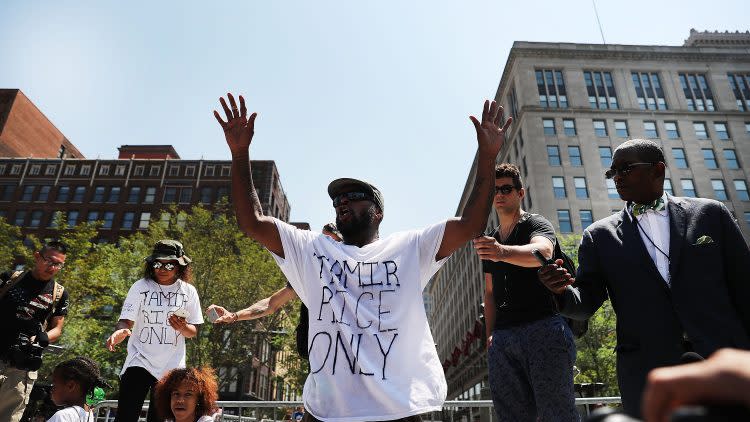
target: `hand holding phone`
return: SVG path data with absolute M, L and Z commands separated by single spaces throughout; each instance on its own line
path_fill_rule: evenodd
M 213 307 L 209 309 L 207 313 L 207 317 L 210 323 L 213 323 L 220 317 L 215 307 Z
M 189 316 L 189 312 L 184 308 L 179 308 L 172 313 L 177 317 L 186 318 Z
M 541 266 L 545 266 L 555 264 L 554 260 L 550 258 L 550 259 L 545 258 L 543 254 L 537 249 L 533 249 L 531 252 L 539 262 Z

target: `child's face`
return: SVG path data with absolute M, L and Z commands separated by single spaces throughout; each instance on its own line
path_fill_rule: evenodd
M 56 374 L 53 374 L 53 384 L 51 392 L 51 400 L 58 406 L 63 406 L 75 399 L 74 395 L 75 391 L 75 382 L 71 381 L 66 381 Z
M 175 422 L 179 422 L 188 421 L 193 422 L 196 418 L 196 408 L 198 401 L 198 393 L 194 384 L 186 381 L 183 381 L 171 394 L 170 406 L 175 418 Z

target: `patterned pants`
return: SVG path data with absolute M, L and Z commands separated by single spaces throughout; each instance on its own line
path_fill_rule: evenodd
M 519 326 L 493 331 L 491 344 L 488 354 L 489 380 L 495 411 L 499 421 L 521 422 L 526 421 L 579 421 L 580 417 L 576 409 L 573 381 L 573 368 L 575 361 L 576 351 L 573 336 L 568 326 L 560 316 L 554 316 Z

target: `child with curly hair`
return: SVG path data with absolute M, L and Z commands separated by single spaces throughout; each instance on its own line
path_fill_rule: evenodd
M 108 386 L 107 382 L 101 376 L 98 364 L 89 358 L 80 356 L 73 359 L 62 362 L 56 366 L 52 373 L 53 385 L 51 392 L 51 398 L 56 405 L 65 407 L 54 414 L 47 422 L 70 422 L 95 421 L 95 417 L 92 411 L 86 403 L 86 398 L 93 393 L 95 388 Z
M 215 420 L 217 410 L 216 403 L 218 396 L 218 387 L 214 371 L 210 368 L 179 368 L 171 371 L 158 382 L 155 388 L 155 398 L 158 421 L 163 422 L 171 421 L 176 422 L 210 422 Z

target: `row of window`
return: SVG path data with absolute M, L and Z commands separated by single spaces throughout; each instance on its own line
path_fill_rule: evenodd
M 67 163 L 63 171 L 64 176 L 90 176 L 92 171 L 92 164 L 81 164 Z M 168 166 L 168 176 L 177 176 L 194 177 L 196 172 L 196 165 L 187 165 L 173 164 Z M 203 177 L 212 177 L 216 176 L 227 177 L 231 175 L 231 167 L 227 165 L 215 166 L 217 165 L 206 165 L 203 169 Z M 125 164 L 118 165 L 100 164 L 97 171 L 99 176 L 109 176 L 113 166 L 113 176 L 124 176 L 127 168 Z M 42 168 L 43 164 L 32 164 L 29 168 L 28 174 L 34 176 L 42 174 Z M 57 171 L 57 164 L 46 164 L 44 170 L 44 175 L 49 176 L 55 176 Z M 148 176 L 160 176 L 163 165 L 150 165 L 148 171 Z M 25 164 L 19 163 L 10 166 L 10 175 L 20 175 L 23 170 Z M 144 176 L 146 173 L 146 165 L 134 165 L 133 176 Z M 8 166 L 7 164 L 0 164 L 0 175 L 4 175 Z
M 560 233 L 573 233 L 570 210 L 559 209 L 557 211 L 557 215 L 559 226 Z M 582 229 L 585 229 L 594 222 L 593 215 L 591 210 L 579 210 L 579 216 Z M 750 227 L 750 212 L 744 212 L 744 220 L 748 227 Z
M 568 195 L 564 177 L 560 176 L 552 176 L 552 186 L 553 194 L 556 199 L 566 199 Z M 586 178 L 584 177 L 573 177 L 575 195 L 577 199 L 589 199 L 589 194 Z M 729 200 L 729 196 L 726 189 L 723 179 L 711 179 L 711 183 L 714 194 L 714 199 L 725 201 Z M 743 201 L 750 201 L 750 196 L 746 181 L 742 179 L 734 179 L 733 183 L 737 199 Z M 697 197 L 698 195 L 692 179 L 680 179 L 682 191 L 682 196 L 691 197 Z M 609 198 L 614 199 L 619 198 L 613 179 L 605 179 Z M 667 178 L 664 181 L 664 190 L 670 194 L 674 195 L 671 180 Z
M 723 149 L 722 153 L 725 163 L 725 168 L 734 170 L 741 168 L 735 149 Z M 561 152 L 560 147 L 555 145 L 547 145 L 548 165 L 556 167 L 562 166 Z M 706 169 L 719 169 L 719 164 L 715 153 L 712 148 L 703 148 L 701 151 L 703 158 Z M 689 164 L 685 152 L 684 148 L 672 148 L 671 150 L 676 168 L 682 169 L 689 168 Z M 579 167 L 583 166 L 581 151 L 579 146 L 568 146 L 567 149 L 570 165 L 573 167 Z M 612 147 L 599 146 L 598 149 L 602 168 L 607 169 L 611 166 L 612 160 Z
M 655 72 L 631 72 L 631 78 L 640 110 L 665 110 L 669 108 L 659 74 Z M 592 109 L 620 109 L 611 72 L 584 70 L 583 75 L 587 91 L 589 104 Z M 716 106 L 713 94 L 705 74 L 684 72 L 678 74 L 682 91 L 689 111 L 716 111 Z M 535 73 L 540 105 L 546 108 L 568 108 L 568 102 L 564 78 L 562 70 L 556 69 L 537 69 Z M 741 111 L 750 111 L 750 74 L 728 73 L 729 87 L 735 96 L 737 109 Z
M 42 227 L 56 228 L 56 220 L 59 210 L 47 215 L 43 210 L 17 210 L 12 220 L 17 227 L 26 227 L 34 229 Z M 82 222 L 91 222 L 102 221 L 102 229 L 112 229 L 114 225 L 116 212 L 112 211 L 108 211 L 90 210 L 86 215 L 84 220 L 80 210 L 68 210 L 65 215 L 65 222 L 68 227 L 73 227 Z M 123 212 L 118 226 L 122 230 L 146 229 L 150 226 L 152 212 Z M 183 213 L 177 215 L 177 226 L 184 227 L 187 216 Z M 160 219 L 164 223 L 168 223 L 171 217 L 169 213 L 163 212 Z M 2 210 L 0 213 L 0 217 L 7 218 L 6 211 Z
M 51 198 L 52 186 L 48 185 L 28 185 L 23 187 L 20 199 L 21 202 L 41 202 L 45 203 L 52 199 L 58 203 L 83 203 L 88 189 L 84 186 L 73 186 L 63 185 L 58 188 L 55 197 Z M 103 203 L 116 204 L 120 202 L 124 192 L 121 186 L 103 186 L 95 186 L 88 202 L 93 203 Z M 168 186 L 163 189 L 161 204 L 188 204 L 192 203 L 194 192 L 192 187 L 180 187 Z M 132 186 L 127 193 L 126 204 L 154 204 L 156 200 L 157 187 L 150 187 Z M 211 204 L 225 196 L 229 197 L 229 188 L 225 186 L 215 187 L 205 186 L 200 189 L 199 193 L 200 197 L 198 202 L 204 204 Z M 16 190 L 16 185 L 0 185 L 0 201 L 13 201 Z
M 656 139 L 660 137 L 659 131 L 656 121 L 643 121 L 643 129 L 644 137 L 651 139 Z M 717 139 L 723 140 L 727 140 L 731 138 L 727 122 L 713 122 L 714 133 Z M 594 133 L 598 137 L 605 138 L 609 136 L 609 131 L 606 120 L 600 119 L 592 120 Z M 678 139 L 681 137 L 677 121 L 664 121 L 664 129 L 668 139 Z M 706 122 L 700 121 L 692 123 L 696 138 L 700 140 L 705 140 L 710 138 Z M 630 137 L 630 132 L 628 122 L 624 120 L 614 120 L 615 133 L 617 137 L 627 138 Z M 543 131 L 545 135 L 551 136 L 559 134 L 554 118 L 542 118 Z M 575 119 L 562 118 L 563 134 L 567 136 L 577 136 L 577 129 Z M 745 122 L 745 131 L 750 134 L 750 122 Z

